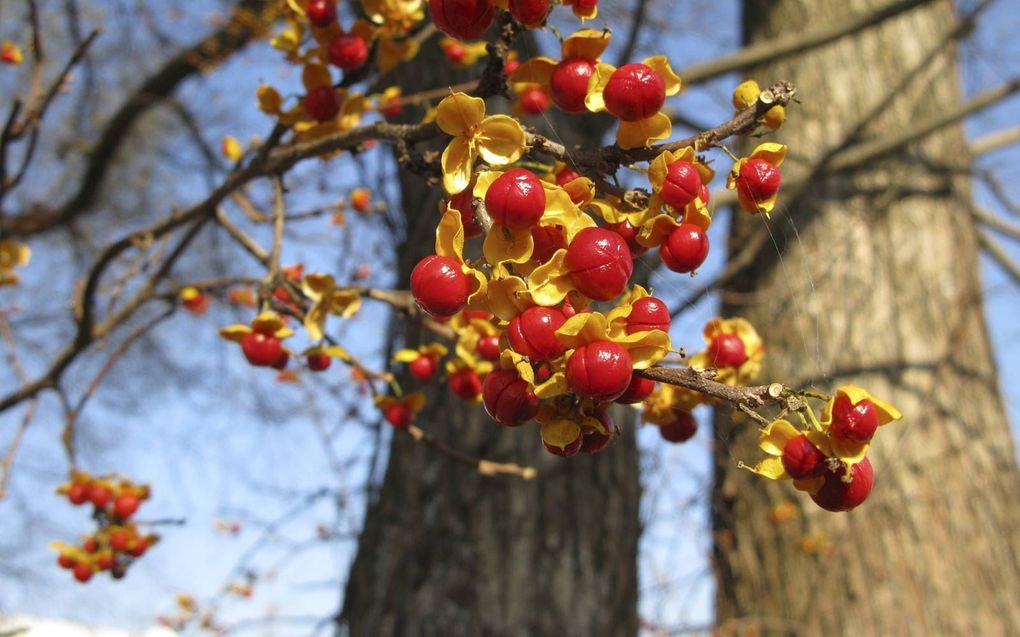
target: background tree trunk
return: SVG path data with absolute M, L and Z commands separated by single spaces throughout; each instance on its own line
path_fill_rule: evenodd
M 540 474 L 531 482 L 511 477 L 487 477 L 401 434 L 393 437 L 386 471 L 377 500 L 371 502 L 346 589 L 339 633 L 357 636 L 602 635 L 635 635 L 637 631 L 637 562 L 639 485 L 632 409 L 614 413 L 624 432 L 604 453 L 591 457 L 558 458 L 544 451 L 534 423 L 512 431 L 494 424 L 479 406 L 467 406 L 440 383 L 428 390 L 428 405 L 417 419 L 421 426 L 452 446 L 476 456 L 534 466 Z M 419 259 L 433 252 L 441 186 L 427 187 L 418 176 L 399 172 L 408 239 L 399 251 L 400 287 L 407 287 L 411 269 Z M 407 93 L 458 82 L 431 40 L 405 75 L 392 79 Z M 409 346 L 435 338 L 412 324 L 404 332 Z M 584 133 L 599 136 L 606 130 L 596 119 Z M 566 125 L 561 118 L 556 120 L 558 133 L 567 137 Z
M 758 458 L 755 427 L 725 411 L 717 413 L 717 468 L 713 499 L 718 619 L 726 635 L 748 625 L 765 634 L 840 635 L 1020 635 L 1020 609 L 1014 599 L 1020 588 L 1020 487 L 1009 428 L 998 391 L 996 371 L 984 322 L 976 233 L 965 207 L 970 195 L 966 179 L 943 169 L 947 163 L 969 166 L 962 126 L 942 131 L 884 161 L 847 174 L 814 180 L 798 200 L 781 199 L 782 216 L 769 224 L 777 242 L 724 291 L 723 316 L 747 316 L 760 330 L 768 349 L 764 378 L 829 389 L 853 381 L 903 409 L 905 420 L 882 430 L 870 454 L 876 470 L 875 490 L 868 503 L 850 514 L 831 514 L 817 508 L 808 497 L 739 469 L 736 461 Z M 810 164 L 843 140 L 855 123 L 915 69 L 916 76 L 863 132 L 876 138 L 960 103 L 955 48 L 931 52 L 952 22 L 952 2 L 941 0 L 920 7 L 877 28 L 749 74 L 765 83 L 786 78 L 797 84 L 802 101 L 778 135 L 792 150 L 784 174 Z M 874 8 L 886 0 L 808 1 L 800 0 L 745 0 L 745 35 L 752 43 Z M 755 233 L 767 232 L 763 220 L 737 211 L 729 246 L 732 255 Z M 770 522 L 769 511 L 783 500 L 794 503 L 799 515 L 784 523 Z

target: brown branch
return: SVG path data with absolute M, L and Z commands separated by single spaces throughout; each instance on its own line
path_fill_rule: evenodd
M 979 230 L 978 235 L 978 239 L 981 246 L 998 265 L 1013 279 L 1014 283 L 1020 285 L 1020 264 L 1013 260 L 1003 247 L 985 231 Z
M 1016 225 L 1001 218 L 997 215 L 976 205 L 971 205 L 970 208 L 971 215 L 979 222 L 986 225 L 995 230 L 1016 240 L 1020 240 L 1020 226 Z
M 989 153 L 1020 142 L 1020 126 L 1016 126 L 1011 128 L 985 135 L 971 142 L 970 147 L 971 151 L 975 156 Z
M 488 476 L 505 475 L 512 475 L 528 480 L 534 479 L 537 475 L 537 471 L 531 467 L 525 467 L 512 463 L 500 463 L 472 456 L 462 451 L 453 448 L 440 441 L 431 434 L 414 425 L 409 425 L 405 431 L 414 439 L 442 453 L 448 457 L 462 464 L 476 468 L 480 474 Z

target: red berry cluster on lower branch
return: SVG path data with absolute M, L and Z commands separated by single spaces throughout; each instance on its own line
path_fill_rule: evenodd
M 115 579 L 123 578 L 131 564 L 159 540 L 158 535 L 142 533 L 132 519 L 139 507 L 149 496 L 149 486 L 136 484 L 122 477 L 110 476 L 96 477 L 81 471 L 73 471 L 68 482 L 59 486 L 57 492 L 65 497 L 75 506 L 91 505 L 97 526 L 96 530 L 84 536 L 77 546 L 54 541 L 51 545 L 58 553 L 59 567 L 69 570 L 77 581 L 85 583 L 98 573 L 107 572 Z

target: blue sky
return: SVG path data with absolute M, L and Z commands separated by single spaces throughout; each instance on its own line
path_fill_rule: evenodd
M 234 347 L 220 340 L 212 328 L 245 315 L 218 309 L 201 319 L 183 314 L 172 318 L 153 344 L 179 373 L 175 375 L 147 365 L 143 347 L 116 369 L 80 421 L 82 463 L 95 472 L 116 470 L 154 485 L 154 499 L 142 509 L 143 518 L 186 518 L 186 525 L 161 529 L 165 540 L 133 567 L 125 586 L 100 577 L 83 588 L 57 570 L 45 545 L 51 539 L 72 539 L 87 529 L 86 514 L 49 495 L 68 469 L 58 442 L 62 418 L 53 396 L 46 397 L 20 451 L 10 498 L 0 504 L 0 610 L 65 616 L 100 625 L 147 626 L 155 614 L 173 611 L 173 595 L 183 590 L 216 602 L 226 620 L 276 615 L 298 618 L 326 616 L 336 608 L 353 545 L 349 540 L 318 542 L 317 524 L 345 537 L 357 531 L 362 509 L 362 493 L 376 437 L 369 410 L 341 369 L 297 386 L 276 384 L 264 371 L 247 367 Z M 687 446 L 663 446 L 653 428 L 641 428 L 644 479 L 650 488 L 642 513 L 647 525 L 642 547 L 642 614 L 665 626 L 702 625 L 711 620 L 712 584 L 708 572 L 709 541 L 703 495 L 710 471 L 708 434 L 704 429 Z M 184 85 L 179 97 L 185 104 L 201 104 L 207 139 L 215 143 L 227 132 L 243 139 L 266 133 L 269 121 L 254 109 L 254 90 L 260 81 L 294 87 L 299 78 L 264 47 L 256 47 L 207 77 Z M 306 263 L 306 270 L 347 271 L 361 262 L 373 263 L 372 286 L 390 286 L 386 233 L 378 219 L 350 217 L 343 231 L 323 222 L 296 229 L 283 261 Z M 1020 9 L 1001 1 L 982 20 L 978 35 L 963 50 L 967 92 L 974 93 L 1020 73 L 1020 46 L 1013 36 L 1020 24 Z M 1004 388 L 1020 387 L 1020 294 L 994 263 L 983 264 L 990 322 Z M 705 3 L 698 20 L 678 21 L 668 52 L 676 68 L 733 49 L 738 39 L 735 2 Z M 370 152 L 357 170 L 340 161 L 303 166 L 289 203 L 295 210 L 344 193 L 381 162 Z M 208 184 L 196 151 L 176 140 L 167 145 L 154 142 L 163 160 L 191 168 L 167 181 L 154 172 L 152 200 L 183 205 L 204 195 Z M 40 304 L 56 315 L 64 309 L 65 293 L 43 295 L 69 266 L 64 257 L 41 245 L 19 291 L 0 291 L 0 303 Z M 730 77 L 675 98 L 671 104 L 708 122 L 726 118 L 734 79 Z M 360 318 L 340 330 L 340 342 L 367 360 L 378 360 L 385 343 L 374 328 L 385 319 L 384 309 L 367 303 Z M 213 2 L 192 2 L 185 12 L 169 3 L 149 4 L 156 21 L 172 33 L 195 34 L 209 28 L 203 17 Z M 1020 123 L 1020 101 L 1015 98 L 968 121 L 968 133 L 974 137 Z M 980 165 L 995 170 L 1014 198 L 1020 199 L 1020 151 L 1014 148 L 982 158 Z M 255 555 L 247 566 L 275 571 L 274 578 L 258 582 L 252 600 L 238 600 L 219 594 L 225 583 L 242 576 L 247 555 Z M 710 298 L 674 323 L 674 342 L 696 348 L 702 326 L 716 303 Z M 53 332 L 38 333 L 27 353 L 28 365 L 38 372 L 53 351 Z M 653 282 L 659 295 L 679 299 L 695 284 L 682 277 L 657 277 Z M 215 519 L 241 519 L 244 529 L 237 537 L 214 532 Z M 1020 391 L 1005 392 L 1013 429 L 1020 420 Z M 20 413 L 0 417 L 0 443 L 5 444 Z M 228 255 L 230 271 L 256 273 L 244 256 Z M 277 635 L 308 634 L 308 623 L 281 624 Z M 978 186 L 974 193 L 983 206 L 1003 212 L 986 190 Z M 702 274 L 706 279 L 720 266 L 723 250 L 715 250 Z M 156 60 L 144 37 L 136 35 L 140 60 Z M 85 365 L 71 380 L 80 390 L 95 370 Z M 710 233 L 716 247 L 724 244 L 726 223 L 716 223 Z M 363 418 L 340 418 L 341 403 L 352 403 Z M 686 2 L 660 2 L 665 17 Z M 1020 260 L 1020 245 L 1001 238 L 1001 243 Z M 332 496 L 306 500 L 307 495 L 325 488 Z M 371 185 L 385 195 L 385 173 Z M 538 38 L 552 52 L 554 39 L 547 34 Z M 341 262 L 336 256 L 337 244 L 350 256 Z M 575 23 L 563 18 L 567 32 Z

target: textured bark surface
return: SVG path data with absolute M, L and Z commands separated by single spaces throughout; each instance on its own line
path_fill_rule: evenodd
M 757 478 L 736 464 L 758 458 L 755 427 L 724 412 L 717 414 L 717 474 L 713 497 L 718 619 L 725 635 L 750 627 L 767 635 L 1020 635 L 1020 514 L 1020 482 L 984 320 L 975 231 L 963 204 L 970 195 L 965 181 L 938 169 L 938 164 L 967 162 L 962 129 L 954 126 L 857 173 L 816 180 L 796 202 L 781 198 L 782 215 L 770 224 L 779 250 L 769 247 L 749 271 L 724 290 L 724 316 L 745 315 L 759 328 L 768 349 L 764 378 L 827 389 L 853 381 L 902 409 L 906 420 L 882 429 L 870 454 L 877 474 L 871 499 L 849 514 L 828 514 L 788 486 Z M 790 174 L 841 142 L 857 121 L 925 60 L 931 60 L 864 131 L 864 137 L 880 137 L 959 102 L 960 93 L 954 49 L 931 52 L 952 21 L 952 4 L 948 0 L 929 3 L 879 27 L 811 53 L 751 72 L 759 81 L 792 80 L 803 99 L 778 135 L 793 151 L 783 171 Z M 745 31 L 749 41 L 759 41 L 867 10 L 885 1 L 745 0 Z M 767 232 L 762 219 L 738 212 L 728 249 L 738 251 L 752 233 Z M 796 506 L 798 515 L 783 524 L 769 521 L 771 508 L 786 500 Z
M 428 391 L 428 405 L 417 420 L 422 427 L 455 448 L 488 459 L 534 466 L 540 474 L 531 482 L 512 477 L 485 477 L 404 435 L 394 435 L 388 465 L 378 499 L 371 504 L 347 586 L 339 633 L 357 636 L 385 637 L 396 636 L 636 635 L 637 627 L 638 468 L 631 410 L 621 410 L 616 420 L 626 433 L 601 455 L 561 459 L 545 452 L 534 424 L 511 430 L 496 426 L 479 406 L 466 406 L 443 386 Z M 401 173 L 401 186 L 409 237 L 398 258 L 403 286 L 416 261 L 433 251 L 440 187 L 426 188 L 418 177 Z M 414 66 L 414 75 L 396 78 L 406 93 L 464 79 L 449 77 L 447 64 L 435 58 L 436 45 L 429 43 Z M 412 327 L 406 334 L 408 343 L 434 339 Z

